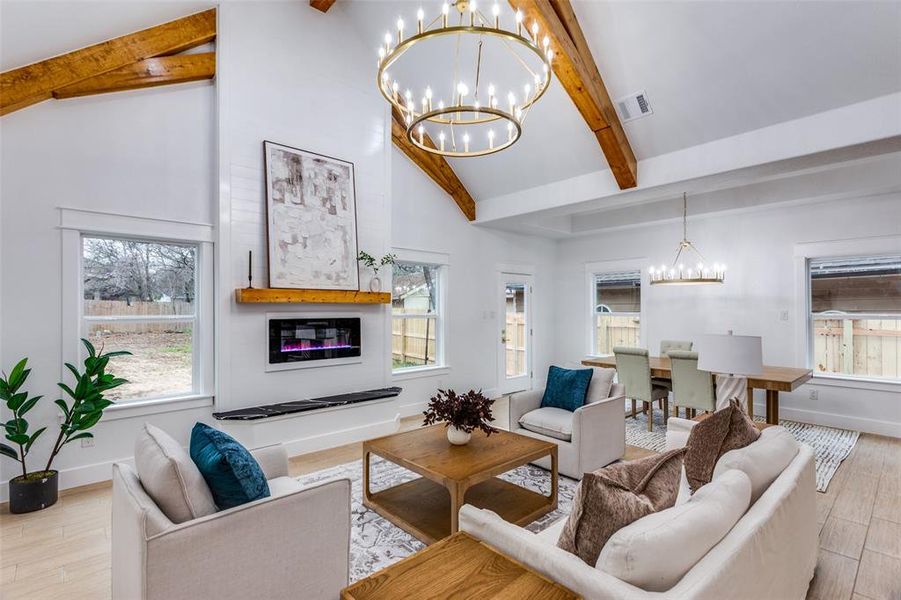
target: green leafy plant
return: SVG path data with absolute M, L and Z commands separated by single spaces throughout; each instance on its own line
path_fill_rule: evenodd
M 30 396 L 28 392 L 21 390 L 32 370 L 27 368 L 27 357 L 16 364 L 8 376 L 4 373 L 0 381 L 0 398 L 12 414 L 13 418 L 4 423 L 5 437 L 18 447 L 18 451 L 11 446 L 0 442 L 0 455 L 6 456 L 20 462 L 23 476 L 27 477 L 26 458 L 33 444 L 47 428 L 43 426 L 32 434 L 28 434 L 29 424 L 24 417 L 38 402 L 43 396 Z
M 115 403 L 103 397 L 105 393 L 126 383 L 125 379 L 116 377 L 106 371 L 110 359 L 116 356 L 132 355 L 127 351 L 102 353 L 102 346 L 99 353 L 87 339 L 81 340 L 88 352 L 88 356 L 84 361 L 84 372 L 79 371 L 74 365 L 67 363 L 65 365 L 75 378 L 75 389 L 62 382 L 57 384 L 69 397 L 72 404 L 61 398 L 54 401 L 63 413 L 64 419 L 60 427 L 60 432 L 49 457 L 45 470 L 50 470 L 52 462 L 65 444 L 81 439 L 92 438 L 93 434 L 88 431 L 98 423 L 103 415 L 103 410 Z
M 373 274 L 377 275 L 380 268 L 389 265 L 395 264 L 396 260 L 396 255 L 390 253 L 383 256 L 381 259 L 377 260 L 371 255 L 361 250 L 358 254 L 357 260 L 363 263 L 367 267 L 373 270 Z

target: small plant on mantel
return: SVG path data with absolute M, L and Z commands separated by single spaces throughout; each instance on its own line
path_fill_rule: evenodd
M 493 418 L 491 409 L 493 402 L 483 395 L 481 390 L 477 392 L 472 390 L 460 395 L 451 389 L 445 391 L 439 389 L 437 394 L 430 399 L 427 410 L 423 413 L 425 418 L 424 425 L 431 425 L 441 422 L 446 422 L 448 440 L 454 445 L 464 445 L 469 441 L 472 431 L 479 429 L 489 435 L 498 431 L 489 424 Z
M 357 260 L 362 263 L 374 273 L 370 281 L 370 291 L 375 292 L 381 291 L 381 280 L 378 275 L 379 269 L 386 266 L 395 264 L 396 260 L 396 255 L 390 253 L 383 256 L 378 260 L 371 255 L 364 251 L 359 251 Z
M 8 375 L 0 376 L 0 396 L 13 418 L 3 424 L 7 440 L 13 443 L 15 447 L 0 442 L 0 454 L 20 463 L 22 474 L 9 480 L 10 513 L 22 513 L 43 509 L 54 504 L 58 497 L 58 472 L 51 469 L 53 460 L 66 444 L 81 439 L 94 437 L 88 430 L 99 422 L 105 408 L 115 403 L 103 397 L 105 393 L 128 382 L 105 371 L 112 357 L 132 354 L 126 351 L 99 353 L 87 339 L 81 339 L 89 354 L 84 363 L 84 372 L 79 371 L 74 365 L 66 363 L 66 367 L 75 377 L 74 389 L 61 381 L 58 385 L 71 399 L 71 404 L 61 398 L 54 401 L 63 413 L 60 431 L 43 470 L 28 472 L 25 461 L 35 442 L 47 428 L 42 427 L 31 433 L 25 416 L 43 396 L 32 396 L 22 389 L 31 371 L 27 366 L 27 357 L 18 362 Z

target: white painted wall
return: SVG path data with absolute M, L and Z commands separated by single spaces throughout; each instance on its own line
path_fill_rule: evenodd
M 36 427 L 46 424 L 51 426 L 33 450 L 32 470 L 42 468 L 52 442 L 58 411 L 52 400 L 57 396 L 56 382 L 65 376 L 61 361 L 61 237 L 58 207 L 65 207 L 199 223 L 213 222 L 213 189 L 215 100 L 213 84 L 200 82 L 181 86 L 41 103 L 2 117 L 0 124 L 2 222 L 0 252 L 3 260 L 0 287 L 3 369 L 7 369 L 20 358 L 27 355 L 32 372 L 28 390 L 48 397 L 27 416 Z M 152 25 L 207 7 L 195 4 L 137 3 L 2 3 L 3 69 Z M 62 470 L 63 487 L 109 477 L 109 461 L 132 456 L 135 435 L 145 418 L 102 421 L 96 430 L 96 446 L 82 449 L 77 441 L 65 448 L 53 466 Z M 210 413 L 206 408 L 158 415 L 148 419 L 186 441 L 192 422 Z M 0 481 L 17 474 L 12 460 L 0 461 Z M 39 22 L 43 28 L 38 36 L 34 27 Z
M 796 206 L 784 206 L 730 215 L 709 215 L 689 220 L 689 236 L 711 262 L 715 260 L 728 264 L 727 280 L 722 286 L 652 287 L 645 285 L 642 290 L 642 319 L 647 339 L 641 344 L 655 353 L 661 339 L 694 339 L 698 334 L 722 332 L 732 328 L 736 334 L 762 335 L 765 364 L 805 366 L 803 341 L 796 342 L 796 329 L 806 316 L 798 312 L 794 252 L 797 243 L 901 234 L 901 194 L 871 197 Z M 589 305 L 585 263 L 640 257 L 643 267 L 671 262 L 681 233 L 681 223 L 672 222 L 653 226 L 642 226 L 561 241 L 557 250 L 556 354 L 564 360 L 577 360 L 588 352 L 586 331 L 589 324 Z M 839 387 L 810 382 L 793 393 L 780 393 L 781 417 L 901 436 L 901 386 L 885 386 L 880 390 L 857 386 Z M 808 399 L 811 388 L 820 392 L 818 401 Z M 763 410 L 763 395 L 758 390 L 758 413 Z M 788 321 L 779 320 L 782 310 L 788 311 Z
M 466 221 L 456 204 L 404 155 L 395 149 L 392 153 L 392 221 L 394 247 L 449 254 L 447 299 L 445 317 L 448 324 L 445 351 L 449 371 L 445 374 L 403 379 L 396 384 L 403 387 L 402 406 L 404 414 L 419 411 L 438 388 L 450 387 L 458 391 L 481 388 L 487 392 L 496 388 L 498 383 L 497 350 L 500 326 L 498 271 L 501 265 L 517 264 L 530 267 L 534 273 L 533 315 L 534 323 L 534 349 L 533 368 L 536 386 L 543 386 L 548 365 L 553 361 L 554 332 L 554 265 L 555 243 L 551 240 L 508 233 L 474 226 Z

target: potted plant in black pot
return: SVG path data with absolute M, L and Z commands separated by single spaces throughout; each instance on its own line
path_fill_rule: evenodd
M 54 400 L 64 416 L 44 470 L 28 472 L 25 461 L 35 442 L 47 428 L 42 427 L 29 434 L 30 425 L 25 416 L 43 396 L 32 396 L 22 389 L 31 371 L 27 366 L 27 357 L 18 362 L 8 375 L 0 376 L 0 398 L 13 417 L 4 423 L 5 438 L 14 445 L 0 443 L 0 453 L 20 463 L 22 474 L 9 480 L 9 508 L 11 513 L 25 513 L 43 509 L 55 504 L 58 498 L 58 472 L 51 469 L 53 460 L 66 443 L 94 436 L 88 431 L 99 422 L 105 409 L 114 402 L 103 397 L 106 392 L 128 382 L 105 371 L 111 357 L 131 354 L 126 351 L 99 353 L 88 340 L 81 339 L 88 352 L 83 373 L 70 363 L 65 365 L 75 378 L 74 388 L 64 383 L 57 384 L 70 399 L 71 403 L 61 398 Z
M 425 417 L 424 425 L 430 425 L 440 422 L 445 422 L 449 443 L 456 445 L 464 445 L 470 441 L 472 431 L 479 429 L 489 435 L 497 430 L 488 424 L 493 418 L 491 408 L 493 401 L 484 396 L 481 392 L 471 390 L 459 396 L 453 389 L 445 390 L 438 390 L 438 394 L 430 399 L 427 410 L 423 413 Z

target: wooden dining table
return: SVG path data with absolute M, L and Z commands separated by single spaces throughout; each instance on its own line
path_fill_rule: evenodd
M 812 371 L 809 369 L 763 365 L 762 374 L 747 376 L 748 400 L 748 413 L 753 419 L 753 389 L 761 389 L 766 391 L 766 422 L 770 424 L 779 424 L 779 392 L 784 391 L 788 392 L 793 391 L 812 378 Z M 649 358 L 652 377 L 671 380 L 672 376 L 670 359 L 666 357 L 653 356 Z M 612 356 L 586 358 L 581 363 L 586 366 L 609 368 L 616 368 L 616 357 Z

